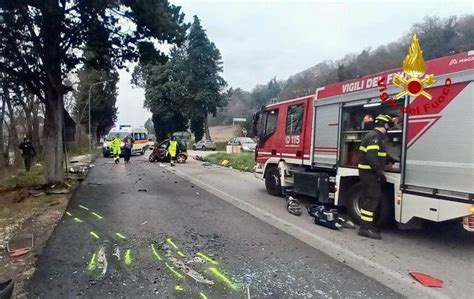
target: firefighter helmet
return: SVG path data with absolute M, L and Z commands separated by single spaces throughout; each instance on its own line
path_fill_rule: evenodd
M 392 117 L 389 115 L 385 114 L 381 114 L 377 116 L 375 120 L 375 126 L 378 127 L 385 127 L 387 130 L 391 125 L 392 121 Z

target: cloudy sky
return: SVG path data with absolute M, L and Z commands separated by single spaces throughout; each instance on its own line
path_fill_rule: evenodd
M 272 1 L 218 0 L 210 1 L 188 0 L 169 0 L 173 4 L 181 6 L 187 21 L 191 21 L 193 15 L 198 15 L 209 37 L 221 51 L 224 65 L 224 77 L 230 86 L 250 90 L 257 84 L 265 83 L 275 76 L 279 79 L 285 79 L 294 74 L 325 60 L 338 60 L 349 53 L 356 53 L 368 47 L 374 47 L 397 40 L 407 32 L 413 24 L 422 21 L 425 16 L 436 16 L 443 17 L 474 13 L 471 1 L 445 3 L 433 1 L 311 1 Z M 118 123 L 142 126 L 151 114 L 143 108 L 144 92 L 140 89 L 133 89 L 130 85 L 130 73 L 120 70 L 119 94 L 117 103 L 119 108 Z

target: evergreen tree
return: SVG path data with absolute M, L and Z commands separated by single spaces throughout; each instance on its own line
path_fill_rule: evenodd
M 213 42 L 211 42 L 202 26 L 199 18 L 195 16 L 187 37 L 186 54 L 186 58 L 184 64 L 187 75 L 185 81 L 190 102 L 186 104 L 187 108 L 187 114 L 191 121 L 191 131 L 194 133 L 196 140 L 201 140 L 205 132 L 207 138 L 211 139 L 208 128 L 207 119 L 209 114 L 215 116 L 218 108 L 226 106 L 227 100 L 223 93 L 223 89 L 226 85 L 225 80 L 219 75 L 223 71 L 221 54 Z

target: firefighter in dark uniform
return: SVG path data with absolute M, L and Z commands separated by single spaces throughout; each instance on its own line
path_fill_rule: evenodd
M 392 120 L 389 115 L 381 114 L 375 118 L 375 127 L 371 132 L 367 133 L 362 140 L 359 148 L 361 155 L 360 163 L 358 165 L 360 181 L 363 183 L 363 193 L 360 205 L 361 211 L 361 216 L 360 227 L 358 235 L 374 239 L 381 239 L 381 236 L 373 224 L 374 220 L 374 214 L 376 209 L 379 204 L 382 193 L 382 186 L 386 181 L 384 171 L 387 155 L 385 148 L 385 143 L 384 138 Z

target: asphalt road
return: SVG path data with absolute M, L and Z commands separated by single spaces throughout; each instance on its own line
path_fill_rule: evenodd
M 255 178 L 254 174 L 217 166 L 209 166 L 191 158 L 185 167 L 176 168 L 175 174 L 190 181 L 262 220 L 299 239 L 317 249 L 388 286 L 406 296 L 416 298 L 473 298 L 474 282 L 473 276 L 474 254 L 474 235 L 464 230 L 459 222 L 447 222 L 439 223 L 427 222 L 420 228 L 402 228 L 393 227 L 382 230 L 383 240 L 379 241 L 358 237 L 355 230 L 334 231 L 314 224 L 311 217 L 305 213 L 299 217 L 291 216 L 285 209 L 284 199 L 269 195 L 265 189 L 264 182 Z M 412 271 L 425 273 L 443 280 L 443 288 L 427 288 L 414 281 L 410 275 Z M 190 156 L 205 155 L 211 152 L 189 151 Z M 304 203 L 312 203 L 299 196 L 295 196 Z
M 30 298 L 51 298 L 92 297 L 101 298 L 118 297 L 135 298 L 139 297 L 206 298 L 276 298 L 401 297 L 400 295 L 376 281 L 243 211 L 155 164 L 148 163 L 143 157 L 133 157 L 129 165 L 113 165 L 111 159 L 98 159 L 85 180 L 73 196 L 66 214 L 57 227 L 39 259 L 38 268 L 29 286 Z M 187 165 L 177 165 L 178 169 Z

